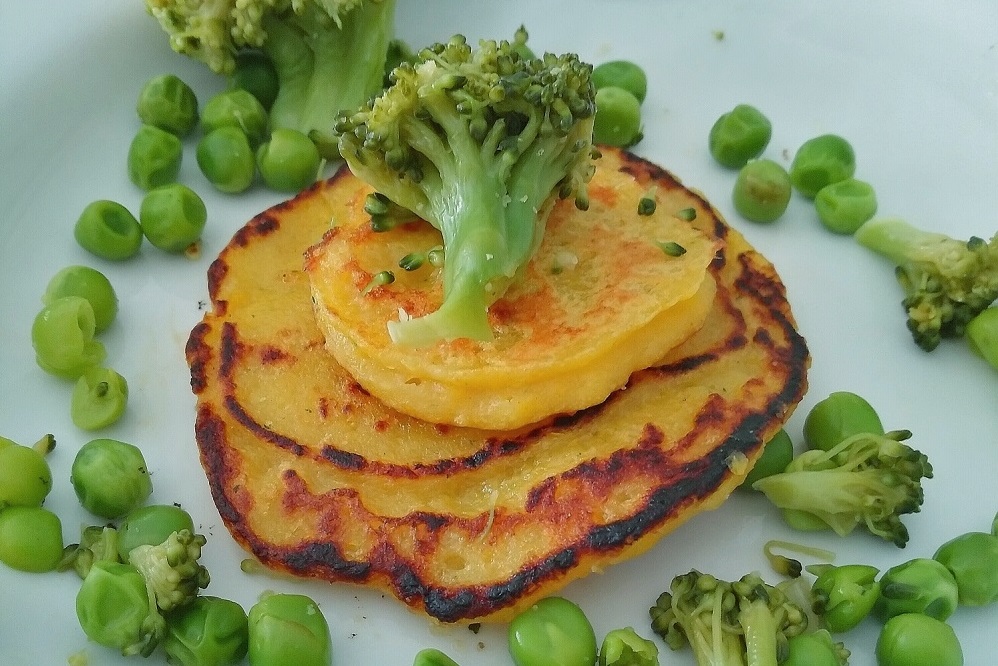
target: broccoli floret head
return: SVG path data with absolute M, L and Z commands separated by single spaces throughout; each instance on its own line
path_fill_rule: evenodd
M 989 242 L 975 236 L 966 241 L 955 239 L 945 234 L 921 230 L 900 218 L 881 218 L 866 222 L 854 235 L 860 244 L 893 261 L 896 266 L 896 276 L 906 295 L 902 302 L 908 317 L 907 324 L 916 343 L 927 351 L 933 350 L 942 339 L 961 336 L 968 322 L 998 299 L 998 233 Z
M 752 487 L 763 492 L 772 503 L 786 511 L 801 512 L 828 526 L 840 535 L 846 535 L 858 526 L 902 548 L 908 541 L 908 531 L 901 519 L 902 514 L 918 512 L 923 502 L 922 478 L 932 478 L 932 467 L 924 454 L 903 443 L 912 434 L 904 429 L 880 435 L 873 433 L 860 433 L 847 438 L 828 451 L 818 449 L 806 451 L 793 459 L 784 472 L 757 481 Z
M 260 49 L 272 60 L 278 77 L 279 90 L 270 112 L 271 127 L 295 129 L 316 136 L 318 145 L 328 145 L 317 139 L 331 135 L 336 112 L 355 108 L 382 88 L 386 60 L 394 29 L 395 0 L 146 0 L 147 8 L 168 35 L 173 50 L 204 62 L 216 73 L 230 74 L 235 67 L 237 53 L 249 49 Z
M 807 614 L 778 588 L 764 582 L 758 574 L 748 574 L 733 583 L 693 570 L 674 578 L 668 591 L 662 593 L 650 611 L 652 629 L 675 651 L 689 645 L 699 666 L 761 666 L 779 663 L 787 657 L 787 641 L 807 629 Z
M 193 534 L 185 529 L 173 533 L 160 545 L 138 545 L 129 552 L 128 563 L 135 567 L 144 577 L 159 609 L 165 613 L 180 607 L 192 601 L 201 589 L 205 588 L 209 582 L 208 570 L 198 562 L 202 548 L 206 541 L 205 536 Z
M 392 72 L 389 88 L 355 112 L 342 114 L 337 124 L 339 151 L 354 173 L 396 204 L 412 211 L 442 232 L 444 252 L 443 283 L 444 300 L 439 310 L 389 324 L 390 335 L 398 343 L 419 345 L 452 338 L 492 339 L 487 311 L 531 257 L 542 236 L 545 221 L 556 197 L 573 198 L 580 209 L 588 208 L 586 185 L 594 171 L 592 136 L 595 103 L 590 66 L 572 54 L 525 58 L 507 41 L 482 41 L 474 50 L 461 35 L 420 51 L 418 64 L 403 63 Z

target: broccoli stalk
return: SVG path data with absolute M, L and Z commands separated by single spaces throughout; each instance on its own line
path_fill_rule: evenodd
M 766 583 L 756 574 L 749 574 L 731 583 L 694 570 L 674 578 L 668 591 L 661 594 L 650 611 L 652 629 L 675 651 L 689 645 L 699 666 L 773 666 L 786 657 L 788 639 L 803 632 L 807 626 L 807 614 L 780 590 Z
M 989 242 L 973 236 L 969 241 L 958 240 L 941 233 L 925 231 L 897 218 L 883 218 L 868 221 L 855 232 L 855 238 L 860 244 L 889 259 L 896 265 L 896 276 L 905 293 L 902 303 L 908 315 L 907 325 L 916 343 L 924 350 L 931 351 L 945 338 L 962 336 L 968 322 L 998 299 L 998 233 Z
M 894 431 L 881 435 L 870 433 L 860 433 L 847 438 L 828 451 L 817 449 L 807 451 L 794 458 L 784 472 L 760 479 L 752 487 L 762 491 L 772 503 L 785 511 L 802 513 L 843 536 L 860 524 L 870 532 L 903 548 L 908 540 L 908 531 L 899 517 L 904 514 L 918 512 L 923 501 L 922 478 L 932 478 L 932 469 L 925 455 L 901 442 L 912 434 L 908 431 Z
M 189 530 L 184 529 L 173 533 L 160 545 L 138 545 L 129 552 L 128 563 L 136 568 L 143 576 L 158 608 L 165 613 L 180 607 L 192 601 L 201 589 L 209 584 L 209 575 L 207 569 L 198 563 L 202 547 L 206 542 L 205 536 L 192 534 Z
M 493 339 L 487 312 L 533 255 L 543 234 L 544 224 L 556 197 L 573 197 L 580 210 L 588 207 L 586 184 L 594 172 L 592 134 L 595 105 L 590 66 L 571 54 L 524 60 L 509 42 L 482 41 L 474 51 L 460 35 L 420 52 L 418 64 L 402 63 L 391 75 L 391 84 L 381 95 L 354 113 L 342 113 L 337 125 L 340 152 L 354 173 L 396 204 L 410 210 L 442 232 L 444 252 L 443 281 L 444 301 L 437 311 L 389 323 L 389 334 L 397 344 L 422 345 L 456 338 Z
M 321 148 L 328 146 L 337 112 L 358 107 L 382 88 L 386 60 L 394 29 L 395 0 L 167 0 L 146 0 L 147 8 L 169 36 L 172 49 L 203 62 L 217 73 L 229 74 L 235 69 L 235 57 L 241 50 L 260 49 L 272 60 L 278 76 L 279 89 L 270 116 L 272 128 L 292 128 L 311 136 Z

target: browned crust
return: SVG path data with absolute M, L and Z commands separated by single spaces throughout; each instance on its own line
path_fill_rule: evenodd
M 693 350 L 679 349 L 657 367 L 633 374 L 628 386 L 599 405 L 519 432 L 485 434 L 478 448 L 458 457 L 442 457 L 411 464 L 369 457 L 328 442 L 319 447 L 299 441 L 260 422 L 237 395 L 233 371 L 252 357 L 273 365 L 290 361 L 279 346 L 260 348 L 240 339 L 238 327 L 226 320 L 229 305 L 216 297 L 228 273 L 227 253 L 278 231 L 280 219 L 269 210 L 247 224 L 209 269 L 209 286 L 215 308 L 192 332 L 187 348 L 194 392 L 199 395 L 196 432 L 202 460 L 218 510 L 235 539 L 267 565 L 303 576 L 373 585 L 389 591 L 410 606 L 442 621 L 506 618 L 512 610 L 594 568 L 611 563 L 648 546 L 695 511 L 724 497 L 740 480 L 728 467 L 736 453 L 755 460 L 763 441 L 777 430 L 805 392 L 808 355 L 805 342 L 796 330 L 784 289 L 772 266 L 746 245 L 732 254 L 729 247 L 719 251 L 710 269 L 720 281 L 735 289 L 719 289 L 716 307 L 728 329 L 719 337 Z M 481 473 L 553 436 L 596 422 L 641 385 L 694 373 L 709 374 L 711 366 L 749 345 L 765 351 L 771 373 L 782 381 L 760 406 L 752 408 L 723 399 L 717 391 L 699 407 L 693 430 L 664 447 L 664 433 L 654 422 L 645 423 L 636 439 L 605 457 L 585 461 L 548 478 L 531 489 L 522 512 L 500 507 L 491 515 L 460 516 L 418 509 L 399 516 L 381 516 L 367 509 L 360 494 L 348 486 L 315 493 L 298 470 L 305 464 L 334 469 L 346 478 L 378 477 L 402 482 L 457 478 L 466 473 Z M 441 583 L 421 567 L 421 557 L 401 553 L 388 535 L 410 531 L 429 557 L 437 537 L 447 532 L 470 535 L 512 533 L 524 523 L 573 527 L 579 524 L 573 509 L 612 495 L 614 487 L 637 479 L 648 487 L 642 502 L 623 519 L 588 524 L 569 542 L 520 567 L 516 573 L 503 580 L 453 586 Z M 282 547 L 260 535 L 247 518 L 260 497 L 245 469 L 246 458 L 233 446 L 234 437 L 248 437 L 280 451 L 292 462 L 282 474 L 281 510 L 314 515 L 322 528 L 316 536 Z M 620 153 L 621 169 L 641 182 L 681 191 L 698 201 L 699 226 L 723 241 L 731 232 L 705 199 L 688 191 L 670 173 L 632 154 Z M 336 536 L 348 530 L 341 520 L 365 526 L 374 541 L 362 560 L 346 558 Z M 223 400 L 200 400 L 210 383 L 219 386 Z M 766 325 L 749 329 L 745 316 L 749 310 Z M 355 382 L 345 388 L 359 399 L 370 399 Z M 331 404 L 324 397 L 313 407 L 326 416 Z M 689 459 L 684 453 L 696 454 L 710 440 L 718 444 Z M 346 176 L 342 170 L 327 186 Z

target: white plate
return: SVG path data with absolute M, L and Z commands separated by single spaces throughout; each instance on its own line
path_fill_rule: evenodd
M 846 136 L 858 151 L 858 176 L 876 185 L 882 212 L 961 237 L 994 234 L 998 222 L 998 7 L 993 1 L 884 3 L 861 0 L 834 3 L 649 1 L 484 3 L 399 0 L 399 34 L 417 45 L 462 32 L 471 37 L 510 37 L 522 21 L 536 50 L 576 51 L 592 62 L 626 57 L 643 65 L 651 78 L 644 113 L 646 138 L 636 151 L 667 167 L 704 194 L 777 265 L 813 355 L 809 393 L 788 427 L 796 436 L 808 407 L 834 390 L 852 390 L 871 400 L 889 428 L 908 427 L 935 467 L 922 512 L 907 518 L 912 540 L 903 551 L 860 532 L 848 538 L 791 532 L 761 497 L 735 496 L 719 510 L 692 519 L 642 557 L 572 584 L 563 592 L 586 608 L 598 634 L 629 624 L 648 635 L 647 608 L 675 575 L 694 567 L 730 578 L 758 569 L 774 581 L 762 555 L 763 542 L 776 537 L 832 548 L 841 563 L 864 562 L 885 568 L 915 556 L 930 556 L 941 542 L 964 531 L 989 529 L 998 506 L 998 375 L 957 339 L 926 355 L 909 339 L 891 267 L 850 240 L 823 231 L 809 202 L 796 196 L 783 220 L 762 227 L 738 220 L 728 200 L 734 176 L 713 163 L 706 149 L 706 135 L 715 117 L 740 102 L 754 103 L 771 117 L 775 134 L 766 156 L 785 162 L 802 141 L 828 131 Z M 408 666 L 420 647 L 439 646 L 462 664 L 509 665 L 503 627 L 484 628 L 477 636 L 464 627 L 437 627 L 388 598 L 357 587 L 250 577 L 238 571 L 242 554 L 221 525 L 198 463 L 192 429 L 194 404 L 182 349 L 206 296 L 205 268 L 239 225 L 280 198 L 262 188 L 235 198 L 214 193 L 197 170 L 189 142 L 181 179 L 204 194 L 211 213 L 200 260 L 164 256 L 147 245 L 136 260 L 114 265 L 89 256 L 73 241 L 72 226 L 81 209 L 94 198 L 113 198 L 135 210 L 142 195 L 124 175 L 125 154 L 137 123 L 133 103 L 140 86 L 153 75 L 172 71 L 191 83 L 203 101 L 224 85 L 204 67 L 174 53 L 140 0 L 0 3 L 0 196 L 3 236 L 0 242 L 0 432 L 25 444 L 50 431 L 60 443 L 50 460 L 57 482 L 47 505 L 62 516 L 67 542 L 77 539 L 79 525 L 93 521 L 79 508 L 67 477 L 75 450 L 91 436 L 74 428 L 68 418 L 69 385 L 45 374 L 34 363 L 29 330 L 47 279 L 65 264 L 86 263 L 105 271 L 120 294 L 120 317 L 103 338 L 112 364 L 128 378 L 133 395 L 125 419 L 104 433 L 142 446 L 154 475 L 154 502 L 182 502 L 210 539 L 203 557 L 213 576 L 208 592 L 250 605 L 265 588 L 309 593 L 319 601 L 331 625 L 336 665 Z M 74 616 L 75 577 L 71 574 L 24 575 L 0 566 L 0 662 L 15 665 L 59 664 L 82 649 L 94 665 L 135 663 L 87 641 Z M 971 665 L 991 664 L 998 608 L 959 609 L 951 620 Z M 878 625 L 872 619 L 844 637 L 856 666 L 871 666 Z M 693 664 L 690 652 L 672 654 L 663 646 L 663 664 Z

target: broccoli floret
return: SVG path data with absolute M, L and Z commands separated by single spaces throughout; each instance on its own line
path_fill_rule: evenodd
M 884 218 L 868 221 L 855 232 L 855 238 L 862 245 L 891 260 L 896 266 L 896 276 L 905 293 L 902 303 L 908 317 L 907 324 L 916 343 L 924 350 L 931 351 L 945 338 L 962 336 L 968 322 L 998 299 L 998 233 L 989 242 L 976 236 L 966 241 L 954 239 L 944 234 L 922 230 L 901 219 Z
M 206 542 L 205 536 L 192 534 L 189 530 L 184 529 L 173 533 L 161 544 L 155 546 L 149 545 L 138 545 L 129 552 L 128 563 L 135 567 L 144 577 L 159 609 L 165 613 L 187 604 L 196 597 L 200 589 L 205 588 L 209 582 L 208 570 L 198 562 L 202 547 Z
M 290 128 L 311 135 L 321 147 L 330 145 L 322 138 L 331 136 L 336 113 L 342 109 L 355 109 L 382 88 L 386 60 L 394 29 L 395 0 L 146 0 L 147 8 L 169 36 L 172 50 L 204 62 L 216 73 L 229 74 L 234 70 L 237 53 L 249 49 L 261 49 L 273 62 L 278 78 L 279 90 L 270 112 L 271 128 Z
M 789 639 L 802 633 L 807 627 L 807 616 L 803 609 L 788 599 L 781 590 L 764 582 L 758 574 L 747 574 L 737 581 L 730 582 L 694 570 L 673 578 L 669 591 L 662 593 L 650 611 L 652 629 L 675 651 L 689 644 L 699 666 L 772 666 L 786 658 Z
M 493 339 L 487 311 L 532 256 L 539 243 L 547 216 L 556 198 L 573 198 L 580 209 L 588 208 L 586 185 L 594 172 L 592 134 L 595 105 L 590 66 L 571 53 L 525 60 L 509 42 L 483 41 L 474 50 L 461 35 L 421 51 L 416 66 L 404 62 L 392 72 L 390 88 L 355 112 L 341 114 L 337 126 L 340 153 L 354 173 L 396 204 L 411 211 L 441 231 L 444 246 L 443 303 L 437 311 L 389 323 L 389 333 L 397 344 L 421 345 L 452 338 Z
M 860 524 L 873 534 L 902 547 L 906 545 L 909 534 L 900 518 L 902 514 L 918 512 L 923 502 L 922 478 L 932 478 L 932 468 L 926 455 L 901 442 L 912 435 L 908 430 L 898 430 L 884 434 L 860 433 L 847 438 L 828 451 L 817 449 L 807 451 L 794 458 L 783 473 L 778 473 L 757 481 L 752 487 L 763 492 L 771 502 L 785 511 L 802 512 L 844 536 Z
M 85 579 L 93 565 L 98 562 L 104 562 L 121 563 L 118 551 L 119 534 L 115 527 L 108 525 L 106 526 L 87 526 L 82 529 L 80 542 L 66 547 L 58 569 L 63 570 L 73 569 L 81 579 Z

